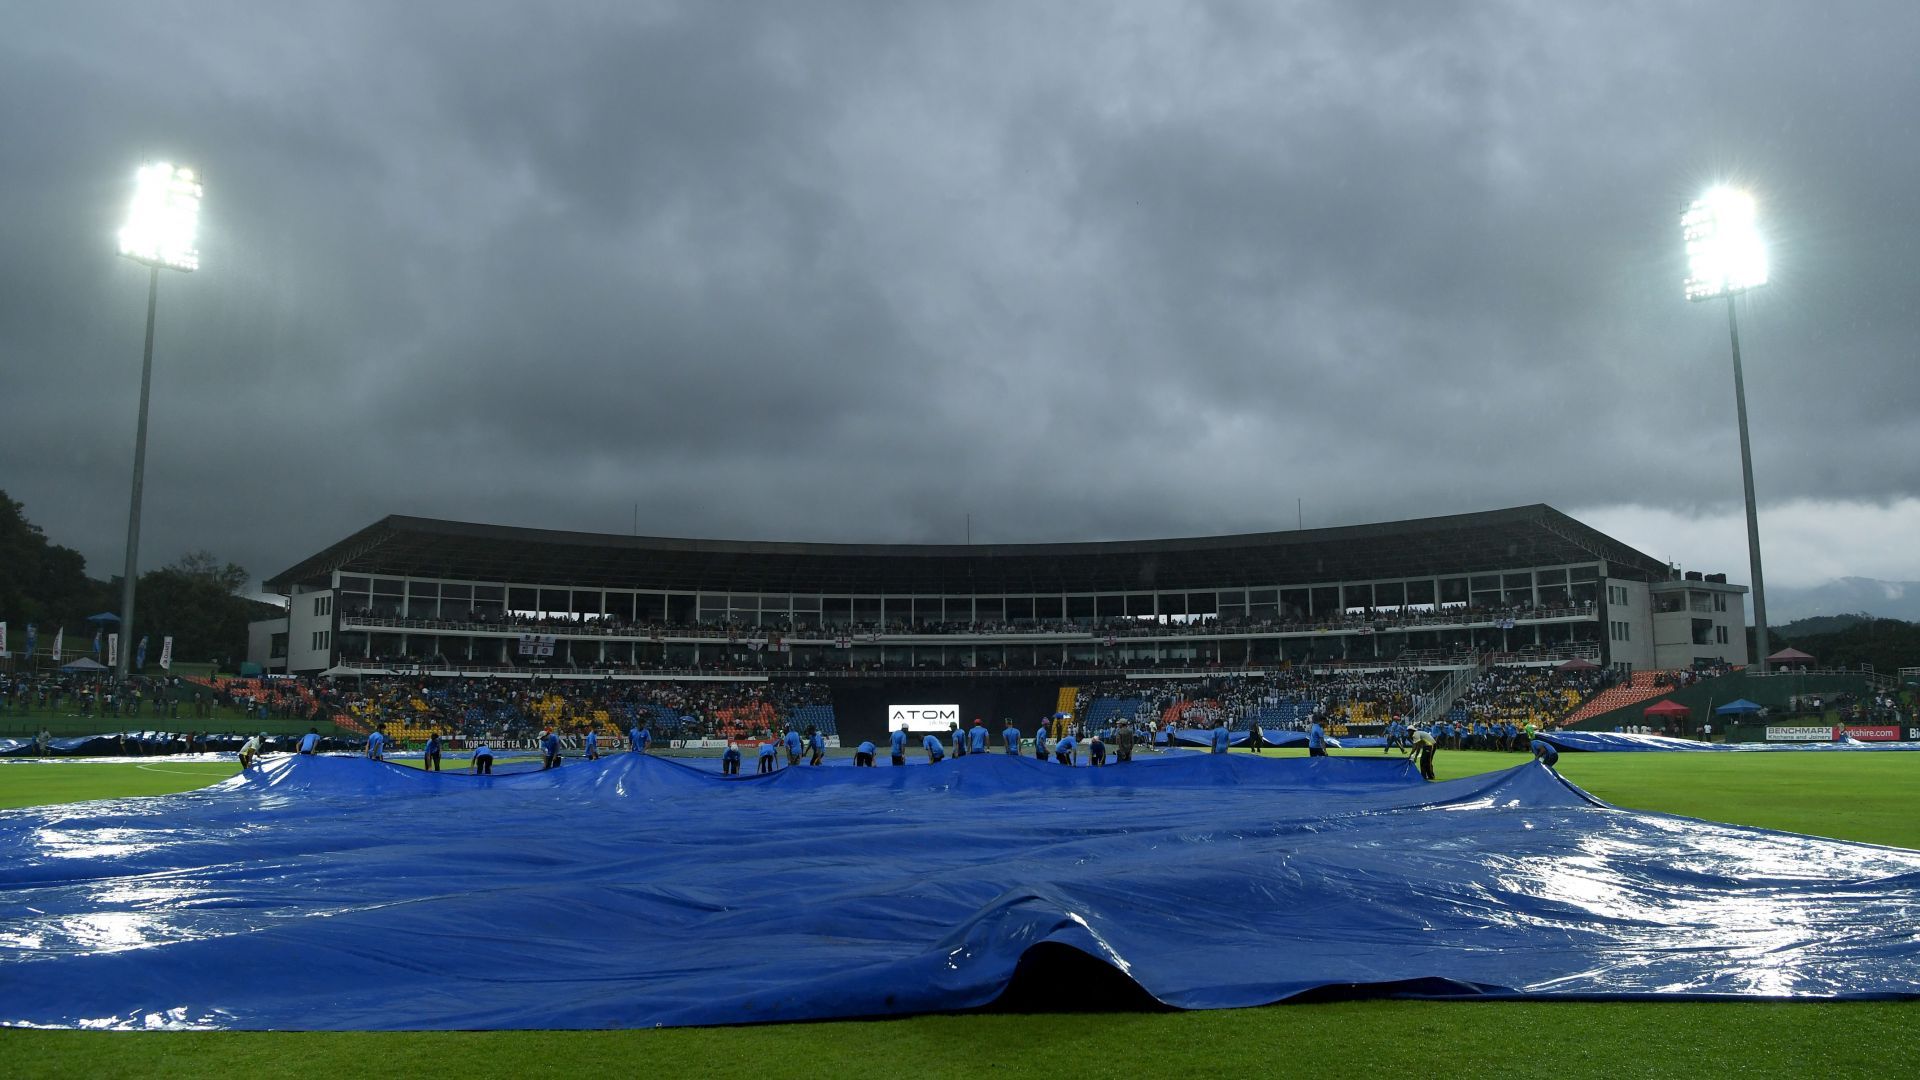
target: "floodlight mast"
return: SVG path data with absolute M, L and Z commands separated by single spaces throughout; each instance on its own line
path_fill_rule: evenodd
M 190 272 L 198 268 L 199 260 L 195 244 L 202 187 L 192 170 L 165 163 L 151 163 L 137 173 L 135 194 L 126 225 L 119 234 L 119 254 L 149 267 L 148 299 L 119 632 L 119 642 L 114 665 L 116 681 L 126 681 L 134 646 L 135 596 L 158 282 L 161 268 Z
M 1749 432 L 1735 300 L 1738 295 L 1768 282 L 1768 268 L 1764 246 L 1756 225 L 1756 204 L 1751 194 L 1724 186 L 1711 189 L 1700 199 L 1695 201 L 1682 216 L 1682 230 L 1690 267 L 1684 290 L 1689 301 L 1700 302 L 1725 298 L 1731 346 L 1754 608 L 1756 657 L 1751 658 L 1760 674 L 1766 674 L 1770 649 Z

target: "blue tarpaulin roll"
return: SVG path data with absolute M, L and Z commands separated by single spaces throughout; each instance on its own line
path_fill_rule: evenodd
M 0 812 L 0 1022 L 95 1028 L 391 1029 L 614 1028 L 894 1015 L 982 1006 L 1000 996 L 1023 958 L 1069 947 L 1105 962 L 1164 1004 L 1190 1009 L 1261 1005 L 1317 990 L 1544 998 L 1867 998 L 1920 995 L 1920 853 L 1608 808 L 1536 763 L 1449 783 L 1423 784 L 1399 756 L 1268 760 L 1245 755 L 1166 754 L 1096 771 L 991 754 L 910 767 L 787 769 L 768 777 L 721 778 L 714 766 L 626 754 L 515 776 L 436 775 L 354 758 L 277 758 L 248 775 L 190 794 Z

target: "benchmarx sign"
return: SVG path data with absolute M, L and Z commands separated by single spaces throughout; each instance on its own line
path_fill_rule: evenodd
M 1833 738 L 1833 729 L 1829 727 L 1813 726 L 1767 726 L 1766 731 L 1766 741 L 1803 742 L 1830 742 Z
M 956 704 L 906 704 L 888 706 L 888 731 L 904 729 L 910 731 L 945 731 L 960 721 L 960 707 Z

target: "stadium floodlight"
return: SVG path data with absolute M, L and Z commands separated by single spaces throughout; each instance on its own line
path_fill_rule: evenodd
M 1759 229 L 1756 199 L 1748 192 L 1726 186 L 1715 186 L 1690 205 L 1682 215 L 1681 225 L 1689 269 L 1684 285 L 1686 299 L 1696 302 L 1725 298 L 1731 344 L 1754 608 L 1757 671 L 1765 675 L 1770 650 L 1750 444 L 1735 301 L 1737 295 L 1768 283 L 1768 259 Z
M 152 163 L 138 170 L 136 189 L 125 226 L 119 232 L 119 250 L 122 255 L 154 267 L 190 271 L 198 269 L 199 257 L 196 244 L 202 187 L 192 170 L 165 163 Z
M 116 677 L 124 681 L 128 674 L 135 609 L 135 591 L 158 282 L 161 268 L 190 272 L 199 269 L 199 253 L 196 247 L 202 188 L 194 170 L 159 161 L 143 166 L 136 175 L 135 193 L 126 223 L 119 233 L 119 254 L 149 267 L 149 291 L 122 597 L 119 650 L 114 664 Z
M 1765 247 L 1758 230 L 1756 201 L 1749 192 L 1723 186 L 1713 188 L 1691 205 L 1681 217 L 1688 264 L 1685 292 L 1688 299 L 1696 302 L 1730 296 L 1768 283 L 1768 265 Z

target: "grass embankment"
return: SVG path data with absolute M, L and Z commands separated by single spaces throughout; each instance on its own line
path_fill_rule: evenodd
M 0 1031 L 0 1055 L 8 1075 L 255 1077 L 338 1075 L 576 1076 L 646 1064 L 655 1075 L 914 1076 L 1221 1076 L 1287 1074 L 1336 1077 L 1699 1077 L 1727 1075 L 1853 1077 L 1911 1075 L 1920 1056 L 1920 1003 L 1796 1004 L 1742 1003 L 1456 1003 L 1369 1001 L 1206 1012 L 923 1016 L 896 1020 L 625 1032 L 234 1033 L 146 1034 Z M 1920 849 L 1920 753 L 1565 755 L 1560 771 L 1571 780 L 1615 805 Z M 162 762 L 0 767 L 0 807 L 184 790 L 232 775 L 233 765 Z M 1443 752 L 1436 763 L 1443 779 L 1509 767 L 1523 756 Z

